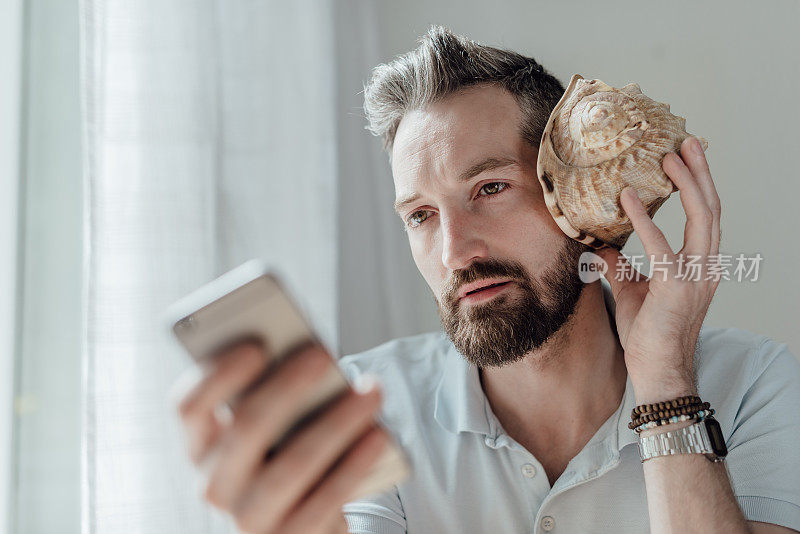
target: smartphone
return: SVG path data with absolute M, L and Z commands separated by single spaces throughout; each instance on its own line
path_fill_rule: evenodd
M 250 388 L 254 387 L 266 378 L 279 362 L 291 356 L 309 342 L 324 345 L 311 327 L 302 309 L 290 295 L 277 273 L 259 260 L 250 260 L 207 284 L 170 306 L 165 313 L 168 327 L 194 361 L 200 363 L 214 357 L 224 348 L 244 339 L 255 339 L 262 343 L 270 360 L 264 373 Z M 331 358 L 333 364 L 314 392 L 302 403 L 299 416 L 282 430 L 280 437 L 267 454 L 267 459 L 327 406 L 349 390 L 351 386 L 336 362 Z M 411 468 L 408 456 L 390 431 L 376 421 L 391 438 L 380 457 L 373 465 L 369 474 L 355 490 L 349 500 L 355 500 L 370 494 L 382 491 L 403 480 L 410 474 Z

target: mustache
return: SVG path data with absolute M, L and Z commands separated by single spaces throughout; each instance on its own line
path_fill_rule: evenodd
M 509 264 L 495 259 L 491 259 L 478 263 L 474 263 L 465 269 L 454 271 L 452 277 L 445 285 L 443 294 L 447 303 L 451 303 L 457 300 L 459 290 L 463 285 L 489 278 L 508 278 L 515 281 L 525 283 L 529 283 L 529 276 L 523 267 L 518 264 Z
M 522 264 L 514 261 L 506 262 L 493 258 L 474 263 L 467 268 L 454 271 L 452 276 L 443 287 L 442 294 L 442 303 L 453 308 L 458 299 L 458 291 L 464 285 L 483 279 L 496 277 L 501 278 L 507 278 L 521 285 L 530 287 L 534 285 L 532 279 Z M 588 245 L 566 238 L 563 247 L 559 252 L 556 264 L 562 270 L 572 268 L 577 269 L 577 262 L 580 254 L 591 249 Z M 550 273 L 551 277 L 558 277 L 558 273 Z

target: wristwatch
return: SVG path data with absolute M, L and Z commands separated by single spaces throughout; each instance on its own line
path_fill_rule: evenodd
M 675 430 L 667 430 L 657 434 L 653 434 L 639 438 L 639 451 L 642 462 L 655 457 L 668 455 L 697 453 L 704 454 L 710 461 L 721 462 L 727 454 L 727 447 L 719 423 L 712 417 L 706 417 L 701 421 L 686 427 Z

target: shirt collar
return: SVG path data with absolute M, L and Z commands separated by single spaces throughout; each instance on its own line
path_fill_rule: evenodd
M 434 417 L 441 426 L 450 432 L 457 433 L 466 431 L 486 435 L 490 440 L 496 438 L 499 428 L 481 386 L 477 367 L 464 359 L 445 335 L 448 343 L 442 375 L 435 393 Z M 620 451 L 624 446 L 636 442 L 636 435 L 627 427 L 628 417 L 635 405 L 634 390 L 628 376 L 623 398 L 615 414 L 611 416 L 587 445 L 600 441 L 612 440 L 607 444 Z M 606 280 L 601 278 L 604 300 L 607 309 L 612 318 L 615 318 L 615 303 L 610 286 Z

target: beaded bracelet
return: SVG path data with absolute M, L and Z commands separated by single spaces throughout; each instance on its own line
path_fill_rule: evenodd
M 692 420 L 703 421 L 705 418 L 713 416 L 714 412 L 713 408 L 706 410 L 702 410 L 690 415 L 673 416 L 668 419 L 662 419 L 655 421 L 645 422 L 632 429 L 638 434 L 647 429 L 654 428 L 661 425 L 683 421 Z
M 710 409 L 710 405 L 707 401 L 700 404 L 686 405 L 676 408 L 665 409 L 657 412 L 644 414 L 632 420 L 629 424 L 629 428 L 633 428 L 643 423 L 664 419 L 674 416 L 691 415 L 700 411 Z
M 677 409 L 671 409 L 662 411 L 652 414 L 647 414 L 639 418 L 635 419 L 629 423 L 629 428 L 633 429 L 634 427 L 645 423 L 669 418 L 674 416 L 691 415 L 700 411 L 710 409 L 710 405 L 705 404 L 691 407 L 684 407 Z
M 671 408 L 678 408 L 685 405 L 701 404 L 702 402 L 699 396 L 691 395 L 676 398 L 668 401 L 664 401 L 636 406 L 632 411 L 631 418 L 634 419 L 641 415 Z

